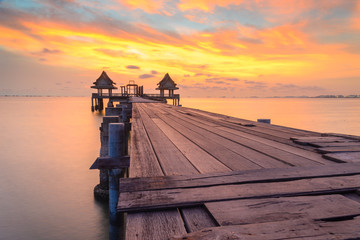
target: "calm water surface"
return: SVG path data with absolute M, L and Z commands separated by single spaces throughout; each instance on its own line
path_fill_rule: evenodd
M 90 108 L 90 97 L 82 98 L 24 98 L 0 97 L 1 116 L 0 121 L 0 159 L 1 163 L 0 174 L 0 240 L 20 240 L 27 239 L 31 240 L 84 239 L 108 239 L 108 223 L 107 206 L 94 200 L 93 195 L 93 188 L 98 182 L 98 170 L 89 170 L 89 167 L 99 154 L 100 143 L 99 138 L 99 127 L 102 119 L 102 115 L 91 113 Z M 197 99 L 189 98 L 181 100 L 183 105 L 251 120 L 255 120 L 259 118 L 270 118 L 273 124 L 283 125 L 323 132 L 336 132 L 360 135 L 360 121 L 359 117 L 360 99 Z
M 90 98 L 20 98 L 0 97 L 1 116 L 0 121 L 0 157 L 1 161 L 0 178 L 0 240 L 38 240 L 47 239 L 51 240 L 64 239 L 108 239 L 108 223 L 107 208 L 93 199 L 93 188 L 98 182 L 98 171 L 88 169 L 98 155 L 100 146 L 98 129 L 102 116 L 93 114 L 90 110 Z
M 183 98 L 180 103 L 185 107 L 191 107 L 241 118 L 255 121 L 260 118 L 269 118 L 273 124 L 327 133 L 341 133 L 355 135 L 360 135 L 360 99 L 340 99 L 312 98 L 270 99 L 259 98 L 257 99 L 228 99 L 220 98 L 216 99 L 202 98 Z

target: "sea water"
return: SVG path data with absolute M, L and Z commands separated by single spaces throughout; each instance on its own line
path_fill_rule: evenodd
M 99 155 L 100 145 L 99 128 L 103 115 L 90 112 L 91 103 L 90 97 L 0 97 L 0 222 L 0 240 L 36 240 L 49 239 L 54 240 L 67 239 L 78 240 L 82 239 L 93 240 L 108 239 L 108 209 L 106 204 L 96 201 L 93 196 L 93 188 L 98 182 L 98 170 L 89 170 L 90 166 Z M 322 132 L 333 132 L 360 135 L 360 121 L 359 117 L 360 99 L 209 99 L 185 98 L 180 100 L 183 106 L 196 108 L 256 121 L 259 118 L 270 118 L 273 124 L 283 125 L 298 128 Z

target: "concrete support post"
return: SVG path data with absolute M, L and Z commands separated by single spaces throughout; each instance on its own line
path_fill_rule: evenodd
M 113 102 L 110 98 L 107 105 L 107 107 L 114 107 Z
M 110 239 L 118 239 L 120 234 L 121 217 L 117 213 L 117 206 L 119 195 L 119 178 L 122 177 L 124 171 L 121 169 L 110 169 L 109 172 L 109 204 L 110 226 Z M 110 123 L 109 126 L 109 157 L 120 157 L 124 155 L 125 137 L 125 128 L 123 123 Z
M 122 122 L 128 122 L 128 115 L 127 104 L 122 104 L 121 106 L 122 110 L 121 114 Z

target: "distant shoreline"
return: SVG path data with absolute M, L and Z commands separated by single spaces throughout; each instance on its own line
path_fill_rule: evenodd
M 191 97 L 187 96 L 182 98 L 207 98 L 211 99 L 212 98 L 217 98 L 238 99 L 250 99 L 263 98 L 261 99 L 267 98 L 271 99 L 276 98 L 283 98 L 281 99 L 288 98 L 335 98 L 339 99 L 346 98 L 360 98 L 360 95 L 321 95 L 317 96 L 279 96 L 261 97 L 257 96 L 245 97 L 229 97 L 225 96 L 213 97 Z M 0 97 L 50 97 L 89 97 L 87 96 L 61 96 L 41 95 L 15 95 L 3 94 L 5 95 L 0 95 Z

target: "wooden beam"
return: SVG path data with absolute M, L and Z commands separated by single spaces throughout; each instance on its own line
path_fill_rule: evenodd
M 324 240 L 347 239 L 358 239 L 359 235 L 358 227 L 360 223 L 360 219 L 357 218 L 353 220 L 334 222 L 317 222 L 306 219 L 292 220 L 277 222 L 270 222 L 257 224 L 239 225 L 223 226 L 203 229 L 197 232 L 190 233 L 183 235 L 176 235 L 170 240 L 196 239 L 198 240 L 219 239 L 230 239 L 253 240 L 274 240 L 283 239 L 294 240 L 301 239 Z
M 128 168 L 130 165 L 130 157 L 128 156 L 124 156 L 115 158 L 111 157 L 98 157 L 95 161 L 90 168 L 91 169 L 115 169 Z
M 349 146 L 333 147 L 326 147 L 317 149 L 318 152 L 323 153 L 329 153 L 346 152 L 360 152 L 360 145 L 358 146 Z
M 241 199 L 281 197 L 290 196 L 302 196 L 328 194 L 335 194 L 356 191 L 360 186 L 360 174 L 353 176 L 345 176 L 324 178 L 304 179 L 292 181 L 280 182 L 274 182 L 250 184 L 240 184 L 222 185 L 209 187 L 189 188 L 161 190 L 132 192 L 124 192 L 120 193 L 118 205 L 118 212 L 124 212 L 148 210 L 200 205 L 207 202 L 223 201 Z
M 269 182 L 289 181 L 312 178 L 319 178 L 339 176 L 346 176 L 360 174 L 360 163 L 343 163 L 341 164 L 337 164 L 318 166 L 283 168 L 261 169 L 256 170 L 238 171 L 219 173 L 211 173 L 195 175 L 171 176 L 163 176 L 143 178 L 126 178 L 120 180 L 120 187 L 122 192 L 143 191 L 183 188 L 206 187 L 233 184 L 243 184 Z
M 282 198 L 251 199 L 206 203 L 206 206 L 211 213 L 220 225 L 238 225 L 291 220 L 302 218 L 306 218 L 314 220 L 327 220 L 351 218 L 351 217 L 360 215 L 360 203 L 356 202 L 341 195 L 334 195 L 312 196 L 286 197 Z
M 360 163 L 360 152 L 346 152 L 344 153 L 332 153 L 324 154 L 323 157 L 327 159 L 333 160 L 334 161 L 343 162 L 347 162 Z

